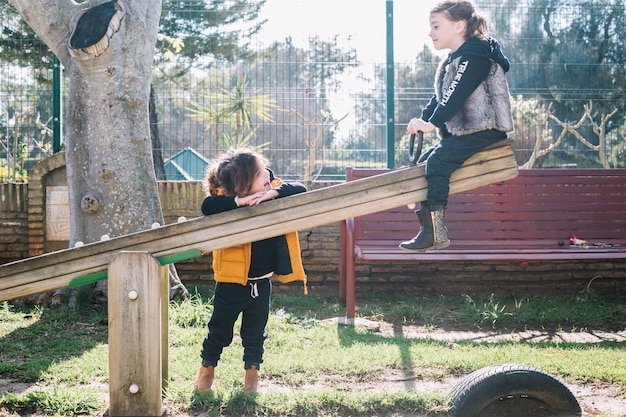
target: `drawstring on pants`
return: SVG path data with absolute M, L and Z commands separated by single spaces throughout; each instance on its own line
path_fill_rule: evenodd
M 272 276 L 274 272 L 272 271 L 262 276 L 254 278 L 248 278 L 248 284 L 249 282 L 251 288 L 250 291 L 250 295 L 253 299 L 258 297 L 259 295 L 258 287 L 257 283 L 259 280 L 266 279 L 270 279 Z
M 258 282 L 254 281 L 250 283 L 251 289 L 251 294 L 250 294 L 252 298 L 257 298 L 259 294 L 258 292 L 258 288 L 257 283 Z

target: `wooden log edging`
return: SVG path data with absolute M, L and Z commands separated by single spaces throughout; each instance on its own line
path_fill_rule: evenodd
M 426 198 L 426 183 L 423 164 L 408 168 L 403 168 L 373 177 L 332 186 L 265 203 L 259 206 L 243 208 L 118 237 L 102 242 L 96 242 L 79 247 L 50 253 L 6 264 L 0 266 L 0 302 L 69 286 L 74 279 L 87 275 L 98 274 L 104 279 L 109 264 L 119 251 L 147 251 L 162 262 L 182 260 L 175 254 L 188 253 L 189 258 L 246 242 L 264 239 L 294 231 L 306 229 L 421 201 Z M 455 193 L 517 177 L 518 170 L 511 144 L 507 142 L 497 147 L 485 150 L 475 155 L 453 174 L 449 192 Z

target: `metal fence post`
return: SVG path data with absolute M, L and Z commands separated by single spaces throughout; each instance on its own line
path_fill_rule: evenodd
M 393 0 L 386 0 L 386 7 L 386 86 L 387 120 L 386 124 L 387 128 L 386 132 L 387 144 L 387 167 L 391 169 L 395 167 L 395 121 L 395 109 L 394 98 L 395 94 L 394 81 L 394 48 L 393 25 Z
M 53 153 L 57 153 L 61 151 L 61 131 L 62 127 L 61 122 L 61 109 L 62 105 L 61 98 L 61 84 L 62 80 L 61 78 L 62 74 L 60 60 L 53 54 L 53 101 L 52 105 L 53 109 L 53 118 L 52 122 L 53 130 Z

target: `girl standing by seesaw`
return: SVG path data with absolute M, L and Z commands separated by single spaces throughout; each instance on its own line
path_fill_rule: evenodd
M 234 323 L 242 313 L 240 334 L 244 351 L 243 359 L 245 372 L 244 387 L 247 392 L 256 392 L 258 387 L 258 371 L 263 360 L 265 331 L 270 309 L 271 277 L 277 278 L 280 282 L 303 281 L 306 289 L 306 276 L 302 265 L 300 248 L 297 233 L 293 232 L 287 234 L 212 252 L 215 284 L 214 309 L 208 325 L 208 333 L 203 342 L 201 353 L 202 361 L 196 387 L 201 393 L 212 390 L 214 372 L 224 348 L 232 343 Z M 262 202 L 305 192 L 306 188 L 301 183 L 284 183 L 267 168 L 268 162 L 263 156 L 249 149 L 242 148 L 225 152 L 209 167 L 202 186 L 207 195 L 201 206 L 202 214 L 209 215 L 242 207 L 258 205 Z
M 450 175 L 470 157 L 488 146 L 507 137 L 507 133 L 513 130 L 509 90 L 505 75 L 510 67 L 509 61 L 500 50 L 500 44 L 494 39 L 487 36 L 487 19 L 477 11 L 472 3 L 466 0 L 441 1 L 430 12 L 430 34 L 435 50 L 449 49 L 450 53 L 441 61 L 435 79 L 435 93 L 419 118 L 411 119 L 406 130 L 413 135 L 419 132 L 429 133 L 437 129 L 441 140 L 421 156 L 418 162 L 426 162 L 425 175 L 427 182 L 427 200 L 420 203 L 420 208 L 416 212 L 421 224 L 420 232 L 414 238 L 399 245 L 402 250 L 417 252 L 447 247 L 450 243 L 447 230 L 444 224 L 444 211 L 448 203 Z

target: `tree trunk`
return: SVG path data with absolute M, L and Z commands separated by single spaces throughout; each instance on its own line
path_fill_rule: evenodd
M 159 135 L 158 124 L 158 117 L 156 109 L 156 94 L 152 85 L 151 86 L 150 90 L 149 113 L 150 132 L 152 145 L 152 153 L 154 166 L 156 177 L 158 181 L 163 181 L 167 180 L 162 153 L 162 146 L 161 139 Z
M 153 164 L 150 134 L 147 124 L 151 54 L 138 52 L 131 54 L 103 55 L 96 59 L 87 59 L 81 62 L 75 61 L 67 70 L 71 80 L 70 84 L 67 120 L 66 150 L 68 184 L 70 199 L 71 245 L 80 240 L 86 243 L 100 240 L 104 234 L 112 237 L 147 229 L 155 222 L 163 224 L 162 216 Z
M 88 243 L 100 240 L 104 236 L 113 237 L 149 229 L 154 222 L 164 224 L 153 163 L 148 113 L 151 79 L 151 71 L 161 9 L 161 0 L 118 0 L 113 2 L 98 0 L 79 3 L 57 0 L 10 0 L 25 20 L 53 51 L 65 67 L 69 80 L 69 92 L 66 122 L 66 154 L 71 226 L 70 246 L 79 241 Z M 107 32 L 98 44 L 90 44 L 90 38 L 100 39 L 94 28 L 104 28 Z M 106 13 L 94 13 L 99 6 L 106 6 Z M 174 286 L 180 284 L 173 268 L 169 268 L 173 272 Z M 95 20 L 85 23 L 86 15 Z

